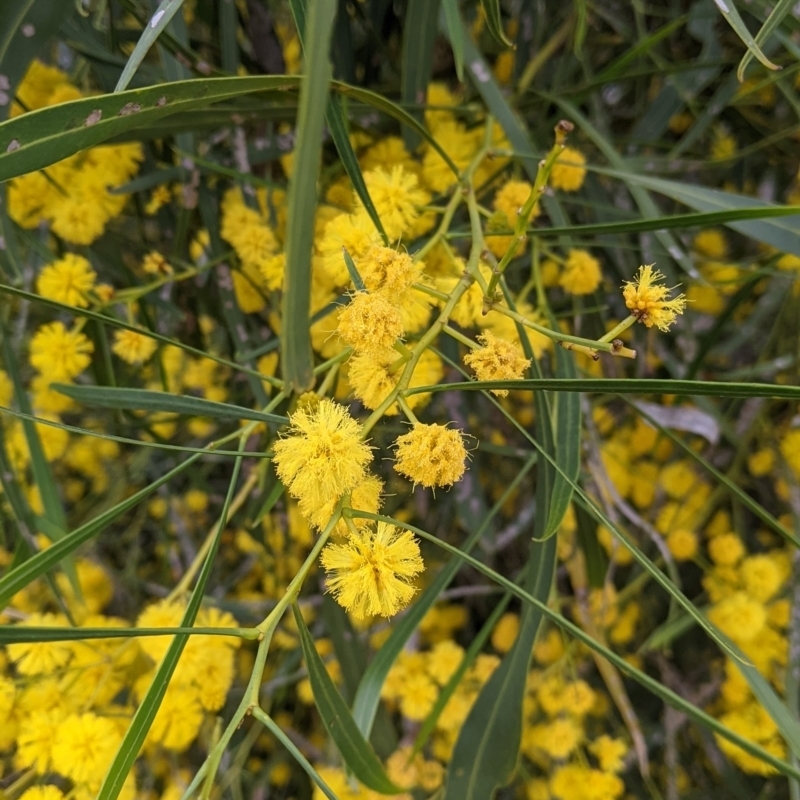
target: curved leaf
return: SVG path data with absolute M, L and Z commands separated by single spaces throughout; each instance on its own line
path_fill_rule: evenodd
M 367 787 L 383 794 L 398 794 L 403 791 L 389 780 L 371 746 L 366 740 L 357 726 L 350 711 L 327 672 L 325 665 L 317 651 L 310 633 L 297 606 L 293 604 L 292 609 L 297 627 L 313 693 L 314 700 L 328 734 L 335 743 L 345 763 L 359 781 Z

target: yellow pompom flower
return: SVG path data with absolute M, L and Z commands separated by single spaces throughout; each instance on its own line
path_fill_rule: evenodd
M 379 244 L 380 237 L 371 220 L 363 209 L 351 214 L 343 213 L 336 216 L 327 223 L 322 240 L 316 243 L 317 251 L 321 258 L 321 265 L 331 286 L 344 287 L 350 284 L 350 278 L 343 255 L 343 248 L 347 251 L 356 264 L 365 255 L 373 245 Z
M 154 250 L 145 255 L 141 263 L 142 269 L 146 274 L 163 276 L 173 274 L 173 269 L 165 257 L 157 251 Z
M 141 364 L 149 360 L 157 348 L 158 342 L 153 338 L 135 331 L 123 329 L 115 331 L 112 351 L 127 363 L 132 365 Z
M 653 265 L 640 266 L 635 282 L 626 282 L 623 288 L 623 295 L 627 307 L 647 328 L 655 326 L 666 332 L 675 321 L 677 316 L 685 310 L 687 300 L 683 293 L 672 299 L 667 299 L 671 289 L 657 283 L 665 278 L 659 270 L 653 270 Z
M 379 245 L 370 247 L 359 259 L 354 259 L 365 286 L 369 292 L 378 293 L 384 293 L 391 298 L 396 298 L 408 290 L 414 282 L 420 279 L 421 273 L 419 266 L 415 264 L 407 253 Z
M 711 623 L 716 626 L 736 643 L 740 645 L 753 641 L 767 623 L 767 615 L 763 604 L 751 598 L 744 592 L 739 591 L 727 596 L 714 605 L 708 612 L 708 618 Z
M 57 730 L 64 715 L 63 710 L 50 707 L 46 710 L 33 710 L 22 717 L 17 740 L 16 764 L 24 768 L 33 768 L 36 773 L 41 775 L 46 773 L 50 770 L 52 758 L 52 751 L 55 743 Z
M 692 242 L 693 248 L 702 256 L 715 260 L 721 260 L 727 257 L 728 251 L 728 243 L 724 233 L 720 230 L 715 228 L 709 228 L 700 231 L 695 236 Z
M 14 643 L 7 645 L 6 650 L 9 657 L 15 664 L 20 675 L 49 675 L 66 666 L 73 654 L 68 642 L 47 641 L 35 642 L 31 641 Z M 68 623 L 63 616 L 48 613 L 42 614 L 37 613 L 29 616 L 24 622 L 20 623 L 21 626 L 65 627 Z
M 321 556 L 322 564 L 328 574 L 328 586 L 337 601 L 357 619 L 373 615 L 389 617 L 395 614 L 409 603 L 416 591 L 411 581 L 424 567 L 417 542 L 411 533 L 384 522 L 378 522 L 375 531 L 367 530 L 352 534 L 345 544 L 332 543 L 325 546 Z
M 437 424 L 426 424 L 416 423 L 410 432 L 399 437 L 397 443 L 395 470 L 415 483 L 426 487 L 449 486 L 460 480 L 464 473 L 467 456 L 463 435 L 460 431 Z
M 687 561 L 692 559 L 696 555 L 698 548 L 698 542 L 696 534 L 691 530 L 684 528 L 677 528 L 669 533 L 666 540 L 667 547 L 674 558 L 678 561 Z
M 364 177 L 369 193 L 385 231 L 390 241 L 396 241 L 411 232 L 420 214 L 420 207 L 430 202 L 430 193 L 419 187 L 417 176 L 400 165 L 393 165 L 390 172 L 380 167 L 365 173 Z M 353 202 L 358 202 L 359 207 L 363 208 L 356 195 Z
M 628 751 L 628 745 L 621 739 L 613 738 L 605 734 L 598 737 L 595 741 L 590 744 L 588 749 L 597 759 L 601 769 L 605 772 L 617 773 L 623 771 L 624 767 L 624 759 Z
M 516 343 L 505 340 L 488 331 L 478 337 L 478 341 L 482 344 L 481 348 L 473 350 L 464 357 L 464 363 L 475 371 L 476 376 L 479 381 L 514 380 L 522 378 L 525 371 L 530 364 L 530 360 L 525 358 L 520 347 Z M 498 396 L 504 397 L 508 395 L 508 390 L 502 389 L 493 389 L 492 393 Z
M 64 796 L 63 792 L 57 787 L 53 785 L 45 785 L 41 786 L 35 786 L 29 789 L 22 794 L 19 800 L 63 800 Z
M 53 262 L 45 267 L 41 272 L 37 280 L 37 292 L 43 297 L 68 305 L 81 308 L 89 307 L 88 295 L 96 283 L 97 276 L 89 261 L 82 256 L 72 253 L 67 253 L 64 257 Z
M 337 331 L 340 337 L 357 352 L 376 355 L 391 348 L 397 340 L 404 334 L 401 311 L 383 295 L 364 292 L 358 292 L 339 315 Z
M 71 714 L 61 722 L 57 730 L 52 752 L 52 761 L 54 770 L 78 783 L 98 783 L 103 777 L 110 765 L 121 739 L 120 729 L 111 719 L 100 717 L 93 713 Z
M 338 498 L 355 487 L 365 476 L 365 469 L 372 456 L 370 447 L 361 440 L 361 429 L 359 423 L 351 417 L 345 407 L 328 399 L 324 399 L 314 408 L 297 410 L 291 417 L 289 433 L 273 445 L 274 461 L 278 476 L 292 496 L 313 506 L 328 503 L 332 497 Z
M 549 181 L 551 188 L 568 192 L 573 192 L 579 190 L 583 184 L 586 174 L 586 158 L 581 152 L 574 148 L 566 147 L 558 158 L 551 171 Z
M 583 295 L 592 294 L 600 285 L 603 278 L 599 261 L 584 249 L 571 249 L 568 254 L 564 271 L 559 278 L 559 285 L 566 291 L 575 295 Z
M 529 182 L 511 179 L 500 188 L 495 196 L 493 204 L 496 212 L 489 222 L 501 223 L 498 227 L 513 230 L 518 220 L 521 211 L 524 205 L 529 198 L 532 187 Z M 487 228 L 486 243 L 493 254 L 499 258 L 502 257 L 514 239 L 513 235 L 491 235 Z M 516 252 L 517 257 L 525 253 L 526 243 L 522 242 Z M 538 204 L 533 207 L 531 215 L 535 217 L 539 209 Z
M 789 430 L 781 440 L 779 448 L 781 454 L 796 477 L 800 478 L 800 428 Z
M 51 382 L 69 382 L 91 363 L 91 354 L 94 349 L 92 342 L 83 334 L 74 330 L 68 331 L 62 322 L 53 322 L 41 326 L 30 341 L 30 364 Z
M 378 513 L 382 500 L 383 482 L 375 476 L 369 475 L 351 490 L 348 507 L 370 513 Z M 312 526 L 320 530 L 324 529 L 333 514 L 334 510 L 339 498 L 331 498 L 327 503 L 314 505 L 304 500 L 299 501 L 299 510 Z M 343 536 L 348 536 L 348 529 L 344 520 L 341 518 L 334 529 L 334 533 Z M 365 518 L 354 518 L 353 522 L 357 528 L 367 527 L 371 522 Z

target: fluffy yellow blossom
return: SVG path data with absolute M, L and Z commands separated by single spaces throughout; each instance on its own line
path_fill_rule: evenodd
M 459 667 L 464 657 L 464 649 L 452 640 L 443 640 L 435 644 L 428 654 L 427 672 L 437 684 L 443 687 Z
M 466 354 L 464 358 L 464 364 L 473 368 L 479 381 L 514 380 L 522 378 L 526 369 L 530 365 L 530 360 L 525 358 L 520 347 L 516 343 L 507 341 L 494 335 L 490 330 L 477 337 L 482 346 Z M 508 390 L 502 389 L 492 389 L 493 394 L 503 397 L 508 395 Z
M 702 255 L 710 259 L 719 260 L 726 258 L 728 251 L 728 243 L 724 233 L 720 230 L 715 228 L 710 228 L 699 231 L 694 238 L 692 242 L 693 247 Z
M 360 274 L 368 291 L 385 293 L 389 298 L 395 298 L 409 289 L 412 283 L 420 279 L 420 270 L 407 253 L 379 245 L 373 245 L 355 262 Z
M 511 649 L 519 631 L 519 615 L 512 613 L 505 613 L 498 621 L 493 630 L 491 636 L 491 642 L 494 649 L 501 653 L 506 653 Z
M 375 476 L 369 475 L 350 491 L 350 501 L 347 507 L 370 513 L 378 513 L 381 506 L 381 495 L 383 488 L 383 482 Z M 316 529 L 322 530 L 326 526 L 333 514 L 339 498 L 330 498 L 328 502 L 321 505 L 314 505 L 307 501 L 301 499 L 299 503 L 300 511 Z M 334 533 L 344 536 L 348 535 L 348 527 L 342 518 L 334 529 Z M 370 523 L 369 519 L 356 517 L 351 521 L 359 528 L 367 527 Z
M 360 210 L 352 214 L 341 213 L 327 223 L 323 238 L 316 243 L 317 251 L 321 257 L 321 267 L 330 288 L 349 286 L 350 278 L 343 254 L 344 248 L 357 265 L 362 276 L 359 260 L 375 245 L 380 244 L 380 237 L 371 220 L 364 210 Z M 367 289 L 373 289 L 365 278 Z
M 170 275 L 173 273 L 173 268 L 162 254 L 154 250 L 145 255 L 141 262 L 142 269 L 146 274 L 159 276 Z
M 667 299 L 671 289 L 664 286 L 657 285 L 664 277 L 660 271 L 653 269 L 653 265 L 640 266 L 636 280 L 632 282 L 626 282 L 623 288 L 623 294 L 627 308 L 642 322 L 648 327 L 656 326 L 663 331 L 668 331 L 678 315 L 683 313 L 687 301 L 685 295 L 679 295 L 672 299 Z
M 395 387 L 403 370 L 402 364 L 398 369 L 394 366 L 400 357 L 396 351 L 388 350 L 378 355 L 359 354 L 352 357 L 348 363 L 348 380 L 353 390 L 353 394 L 370 410 L 376 409 Z M 409 388 L 434 385 L 440 381 L 443 375 L 443 367 L 440 357 L 429 350 L 425 350 L 416 365 L 409 384 Z M 412 409 L 425 404 L 430 396 L 428 393 L 411 394 L 407 399 L 407 403 Z M 396 415 L 399 410 L 397 404 L 393 403 L 385 412 L 388 416 Z
M 687 561 L 693 559 L 697 552 L 698 548 L 698 540 L 696 534 L 692 531 L 685 528 L 677 528 L 668 534 L 666 541 L 667 546 L 674 558 L 678 561 Z
M 570 249 L 564 266 L 564 270 L 559 279 L 559 285 L 566 291 L 572 294 L 579 295 L 592 294 L 600 285 L 603 278 L 599 261 L 584 249 Z
M 559 156 L 551 171 L 549 181 L 551 188 L 568 192 L 573 192 L 579 190 L 583 184 L 586 174 L 586 158 L 579 150 L 567 146 Z
M 294 497 L 314 505 L 327 503 L 333 497 L 339 497 L 356 486 L 365 476 L 365 467 L 372 457 L 370 447 L 361 440 L 359 423 L 350 416 L 346 408 L 328 399 L 323 399 L 315 409 L 298 409 L 291 417 L 289 433 L 274 444 L 274 462 L 280 479 Z
M 750 597 L 762 603 L 770 600 L 779 590 L 783 581 L 783 577 L 779 568 L 774 559 L 768 554 L 757 554 L 745 558 L 740 565 L 740 571 L 744 589 Z
M 91 354 L 94 349 L 92 342 L 83 334 L 77 330 L 68 331 L 62 322 L 57 321 L 41 326 L 30 341 L 30 364 L 51 382 L 67 382 L 82 372 L 91 362 Z
M 37 280 L 37 292 L 42 296 L 64 304 L 81 308 L 88 307 L 89 302 L 88 296 L 96 283 L 97 275 L 88 260 L 82 256 L 72 253 L 68 254 L 44 267 Z
M 590 752 L 597 758 L 600 768 L 605 772 L 617 773 L 622 771 L 624 767 L 624 758 L 628 751 L 628 746 L 623 740 L 614 738 L 607 735 L 601 735 L 589 745 Z
M 605 772 L 587 767 L 576 763 L 562 766 L 557 768 L 552 772 L 550 780 L 550 791 L 553 797 L 559 800 L 616 800 L 624 794 L 625 784 L 618 776 Z
M 383 295 L 364 292 L 357 292 L 346 307 L 339 315 L 337 330 L 340 337 L 357 352 L 376 355 L 391 348 L 404 333 L 401 313 L 398 308 Z
M 416 423 L 410 432 L 397 438 L 397 446 L 395 467 L 396 471 L 418 484 L 426 487 L 449 486 L 460 480 L 464 473 L 467 456 L 463 435 L 460 431 L 437 424 L 426 424 Z
M 402 165 L 393 165 L 390 172 L 380 167 L 365 173 L 364 177 L 369 193 L 385 231 L 390 241 L 396 241 L 411 232 L 420 214 L 420 207 L 430 202 L 430 193 L 419 187 L 417 177 L 414 173 L 406 171 Z
M 738 563 L 744 555 L 745 550 L 740 538 L 735 533 L 728 533 L 715 536 L 708 544 L 708 548 L 709 556 L 715 564 L 722 566 L 732 566 Z
M 61 722 L 57 730 L 52 752 L 52 764 L 56 771 L 78 783 L 99 783 L 105 774 L 116 752 L 122 737 L 119 727 L 111 720 L 92 713 L 71 714 Z
M 161 745 L 167 749 L 177 753 L 185 751 L 197 736 L 204 716 L 197 689 L 192 686 L 183 686 L 170 687 L 159 708 L 148 735 L 148 740 Z
M 495 229 L 502 228 L 512 231 L 517 223 L 523 206 L 529 198 L 532 187 L 530 183 L 512 179 L 507 182 L 498 190 L 493 203 L 496 213 L 490 220 L 490 229 L 495 222 Z M 498 235 L 489 235 L 491 230 L 487 229 L 486 244 L 494 255 L 499 258 L 504 254 L 514 239 L 512 234 Z M 518 256 L 524 254 L 526 243 L 522 242 L 516 252 Z M 532 210 L 530 216 L 534 216 L 539 212 L 538 203 Z
M 21 719 L 19 732 L 17 736 L 17 747 L 16 760 L 19 766 L 26 768 L 33 768 L 36 773 L 41 775 L 46 773 L 50 770 L 52 759 L 52 752 L 56 739 L 56 733 L 65 713 L 60 709 L 49 708 L 48 710 L 34 710 Z
M 737 644 L 745 644 L 753 640 L 765 626 L 767 615 L 764 606 L 759 602 L 751 598 L 744 592 L 735 592 L 713 606 L 708 613 L 708 619 Z
M 21 795 L 19 800 L 63 800 L 64 796 L 63 792 L 57 787 L 53 785 L 44 785 L 40 786 L 35 786 L 27 790 Z
M 384 522 L 378 522 L 375 530 L 368 529 L 352 533 L 345 544 L 331 543 L 325 546 L 321 556 L 322 564 L 328 574 L 328 587 L 338 602 L 357 619 L 372 615 L 390 617 L 406 606 L 417 591 L 411 580 L 424 569 L 417 542 L 411 533 Z
M 124 361 L 132 365 L 141 364 L 149 360 L 158 347 L 158 342 L 152 337 L 127 329 L 120 329 L 114 332 L 114 341 L 111 350 Z
M 800 479 L 800 428 L 789 430 L 781 440 L 779 449 L 781 454 L 792 471 L 796 478 Z
M 9 657 L 15 664 L 19 673 L 23 675 L 49 675 L 62 668 L 69 662 L 72 652 L 68 642 L 54 642 L 48 641 L 34 642 L 16 642 L 8 645 L 6 649 Z M 31 614 L 20 626 L 29 626 L 62 627 L 67 625 L 67 621 L 63 616 L 47 613 L 42 614 Z

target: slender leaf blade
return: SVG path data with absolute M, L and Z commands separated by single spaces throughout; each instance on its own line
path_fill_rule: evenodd
M 297 141 L 289 184 L 287 205 L 286 260 L 282 314 L 285 328 L 281 338 L 281 361 L 287 386 L 299 392 L 308 390 L 314 383 L 309 317 L 311 286 L 311 258 L 314 235 L 314 218 L 317 196 L 317 182 L 321 166 L 322 134 L 325 111 L 328 101 L 332 70 L 329 54 L 331 35 L 336 9 L 336 0 L 318 0 L 311 8 L 307 17 L 304 36 L 306 44 L 305 79 L 300 94 L 297 127 Z
M 507 38 L 503 29 L 500 5 L 499 0 L 481 0 L 481 6 L 483 10 L 486 21 L 487 28 L 494 38 L 500 43 L 508 47 L 512 47 L 513 43 Z
M 763 65 L 769 69 L 774 70 L 780 69 L 780 67 L 769 60 L 760 47 L 742 19 L 733 0 L 715 0 L 715 4 L 720 12 L 747 48 L 749 53 L 756 58 Z
M 329 675 L 321 658 L 317 652 L 312 637 L 295 603 L 292 607 L 313 692 L 314 700 L 328 734 L 335 743 L 348 767 L 362 784 L 375 791 L 385 794 L 397 794 L 403 791 L 390 781 L 377 757 L 357 726 L 350 711 Z
M 245 419 L 265 422 L 275 425 L 282 425 L 288 423 L 288 419 L 282 416 L 246 408 L 241 406 L 213 401 L 186 395 L 179 395 L 151 390 L 122 387 L 88 386 L 54 383 L 53 387 L 56 391 L 84 404 L 109 408 L 138 411 L 162 412 L 227 419 Z
M 792 9 L 796 4 L 794 0 L 779 0 L 773 8 L 768 17 L 754 38 L 754 42 L 759 48 L 763 46 L 772 34 L 780 25 L 784 18 Z M 740 82 L 743 82 L 746 69 L 755 54 L 753 50 L 749 48 L 741 60 L 737 72 L 737 77 Z

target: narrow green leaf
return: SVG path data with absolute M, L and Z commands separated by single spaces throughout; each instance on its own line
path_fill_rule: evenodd
M 0 124 L 0 182 L 46 167 L 80 151 L 185 110 L 203 108 L 228 99 L 254 93 L 298 88 L 303 80 L 297 76 L 238 76 L 233 78 L 195 79 L 111 94 L 89 97 L 39 109 L 8 120 Z
M 22 423 L 31 461 L 31 470 L 41 497 L 44 515 L 56 529 L 63 531 L 66 527 L 66 516 L 63 509 L 54 475 L 47 460 L 34 422 L 29 419 L 22 419 Z M 19 371 L 19 362 L 11 348 L 7 332 L 4 327 L 0 329 L 3 359 L 6 369 L 14 387 L 14 397 L 22 413 L 29 416 L 32 412 L 27 392 L 22 383 Z M 77 579 L 72 562 L 68 559 L 64 567 L 77 591 Z
M 370 195 L 355 153 L 351 144 L 341 98 L 335 95 L 330 95 L 326 112 L 326 121 L 344 169 L 350 179 L 354 189 L 386 245 L 390 242 Z
M 666 379 L 582 379 L 547 378 L 510 381 L 472 381 L 416 387 L 406 390 L 406 395 L 461 390 L 479 391 L 497 389 L 567 392 L 611 393 L 624 394 L 667 394 L 727 397 L 766 397 L 778 399 L 800 399 L 800 387 L 776 384 L 678 380 Z
M 353 704 L 353 717 L 363 736 L 369 736 L 379 704 L 383 685 L 392 666 L 408 640 L 414 632 L 427 612 L 432 608 L 461 567 L 460 561 L 452 558 L 438 573 L 393 628 L 392 632 L 370 663 L 363 676 Z M 484 519 L 472 529 L 462 546 L 465 552 L 469 552 L 487 531 L 494 519 L 508 500 L 517 489 L 521 481 L 537 461 L 535 454 L 526 462 Z
M 350 711 L 329 675 L 322 660 L 317 651 L 310 633 L 296 604 L 292 608 L 316 705 L 328 734 L 336 745 L 345 763 L 359 781 L 367 787 L 383 794 L 398 794 L 403 791 L 390 781 L 372 748 L 356 725 Z
M 186 627 L 140 628 L 124 627 L 120 628 L 66 627 L 51 627 L 16 625 L 0 625 L 0 644 L 48 642 L 63 641 L 148 637 L 154 636 L 184 634 L 230 636 L 250 640 L 256 640 L 260 635 L 256 629 L 232 628 L 198 628 Z
M 235 74 L 240 63 L 239 54 L 239 48 L 236 36 L 238 25 L 238 13 L 234 0 L 220 0 L 218 5 L 219 35 L 222 69 L 229 74 Z
M 83 404 L 135 411 L 163 412 L 228 419 L 247 419 L 281 425 L 288 423 L 288 419 L 282 416 L 258 411 L 235 405 L 208 400 L 201 398 L 142 389 L 78 385 L 54 383 L 51 388 Z
M 778 70 L 781 68 L 769 60 L 763 52 L 745 24 L 740 15 L 733 0 L 715 0 L 715 4 L 720 12 L 736 33 L 747 48 L 750 55 L 758 59 L 759 62 L 770 70 Z M 739 74 L 739 80 L 743 80 L 743 76 Z M 743 70 L 740 65 L 740 74 Z
M 549 499 L 547 522 L 542 537 L 546 539 L 554 535 L 558 530 L 571 502 L 573 493 L 572 486 L 578 477 L 580 466 L 581 442 L 581 418 L 580 395 L 576 393 L 562 393 L 557 396 L 555 415 L 555 454 L 562 471 L 556 473 Z M 556 378 L 575 379 L 577 375 L 577 369 L 574 358 L 562 348 L 556 347 Z M 551 319 L 551 324 L 555 324 L 555 319 Z
M 325 795 L 330 800 L 339 800 L 313 766 L 292 741 L 272 719 L 260 708 L 255 708 L 252 712 L 253 717 L 265 725 L 286 748 L 298 763 Z
M 403 28 L 401 67 L 401 99 L 405 105 L 422 106 L 426 103 L 427 88 L 431 78 L 435 37 L 437 33 L 440 0 L 408 0 Z M 403 133 L 407 148 L 412 151 L 418 146 L 418 138 L 407 128 Z
M 122 72 L 113 93 L 123 92 L 128 86 L 133 76 L 149 50 L 183 4 L 183 0 L 163 0 L 149 21 L 141 35 Z
M 578 237 L 591 235 L 618 234 L 664 230 L 676 228 L 683 230 L 688 228 L 728 223 L 741 220 L 753 220 L 789 216 L 800 216 L 800 206 L 777 206 L 765 204 L 761 206 L 729 209 L 731 210 L 679 214 L 656 218 L 641 219 L 611 223 L 601 223 L 549 228 L 531 228 L 529 232 L 541 237 L 568 235 Z
M 306 43 L 305 76 L 300 95 L 297 125 L 297 137 L 287 201 L 286 260 L 282 314 L 284 325 L 281 340 L 281 361 L 285 383 L 299 393 L 308 390 L 314 383 L 309 317 L 311 282 L 311 256 L 314 234 L 314 218 L 317 196 L 317 182 L 321 166 L 322 132 L 331 79 L 330 42 L 336 8 L 336 0 L 319 0 L 312 6 L 306 21 L 304 39 Z
M 488 30 L 496 40 L 507 47 L 513 47 L 513 43 L 506 36 L 503 27 L 499 0 L 481 0 L 481 6 L 483 10 Z
M 146 498 L 161 486 L 186 469 L 198 459 L 201 454 L 195 454 L 157 479 L 152 483 L 68 534 L 45 550 L 38 552 L 26 561 L 13 568 L 0 578 L 0 610 L 4 608 L 15 594 L 37 578 L 41 576 L 80 546 L 98 534 L 116 518 Z
M 189 634 L 179 634 L 174 637 L 157 669 L 145 696 L 136 711 L 98 792 L 96 800 L 116 800 L 141 749 L 169 686 L 170 680 L 189 638 Z M 184 612 L 180 627 L 192 627 L 204 597 L 205 589 L 212 571 L 217 551 L 228 520 L 228 513 L 240 472 L 242 461 L 241 456 L 235 462 L 227 493 L 216 529 L 216 533 Z
M 794 0 L 778 0 L 777 4 L 774 6 L 767 19 L 759 30 L 754 39 L 755 45 L 760 48 L 764 45 L 772 34 L 780 25 L 784 18 L 792 9 L 795 5 Z M 754 51 L 749 48 L 741 60 L 737 72 L 737 77 L 739 82 L 743 82 L 746 69 L 750 62 L 754 56 Z
M 750 197 L 664 179 L 625 172 L 618 175 L 626 181 L 672 198 L 698 211 L 709 212 L 758 207 L 775 208 L 773 204 Z M 800 255 L 800 214 L 774 219 L 731 221 L 724 223 L 729 227 L 747 236 L 774 247 L 782 252 Z
M 455 558 L 461 560 L 503 587 L 515 596 L 539 610 L 543 616 L 556 624 L 567 633 L 606 659 L 623 673 L 671 706 L 684 713 L 691 719 L 740 747 L 748 753 L 772 766 L 784 775 L 800 778 L 800 769 L 780 759 L 727 727 L 711 716 L 663 685 L 657 680 L 634 666 L 623 657 L 599 643 L 577 625 L 547 606 L 547 604 L 473 557 L 435 536 L 412 525 L 380 515 L 357 511 L 354 516 L 388 522 L 403 527 L 451 554 Z
M 508 783 L 516 766 L 523 725 L 523 702 L 533 645 L 543 617 L 541 610 L 526 605 L 518 637 L 513 646 L 481 691 L 461 729 L 448 769 L 444 800 L 482 800 L 493 797 L 496 789 Z M 547 602 L 555 573 L 556 555 L 556 538 L 532 543 L 529 564 L 533 579 L 526 581 L 526 589 L 543 604 Z
M 207 447 L 195 447 L 183 446 L 113 435 L 95 430 L 66 424 L 49 419 L 26 414 L 0 406 L 0 415 L 5 414 L 20 419 L 27 419 L 37 424 L 59 428 L 71 433 L 142 447 L 146 447 L 179 452 L 205 454 L 217 456 L 238 456 L 238 451 L 219 449 L 211 450 Z M 272 457 L 266 453 L 248 452 L 248 458 L 264 459 Z
M 464 78 L 464 29 L 459 9 L 458 0 L 441 0 L 442 2 L 446 25 L 453 53 L 456 72 L 459 82 L 463 82 Z
M 343 248 L 343 257 L 350 277 L 357 291 L 361 292 L 366 291 L 365 285 L 352 258 L 347 250 Z
M 326 110 L 326 122 L 346 173 L 350 179 L 353 187 L 385 244 L 388 244 L 388 238 L 383 228 L 382 223 L 370 195 L 359 166 L 357 158 L 350 141 L 347 123 L 340 96 L 329 95 Z M 305 49 L 305 36 L 307 0 L 290 0 L 290 6 L 301 43 Z

